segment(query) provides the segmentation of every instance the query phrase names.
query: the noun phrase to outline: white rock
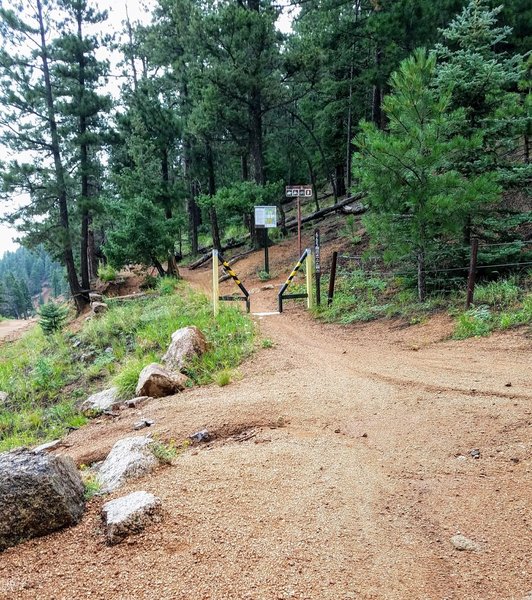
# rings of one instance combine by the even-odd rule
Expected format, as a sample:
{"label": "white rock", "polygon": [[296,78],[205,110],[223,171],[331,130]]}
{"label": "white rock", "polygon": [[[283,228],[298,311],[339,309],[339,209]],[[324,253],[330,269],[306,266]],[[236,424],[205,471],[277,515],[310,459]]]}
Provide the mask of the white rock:
{"label": "white rock", "polygon": [[90,292],[89,295],[89,299],[91,303],[96,302],[101,302],[103,301],[103,297],[101,294],[94,292]]}
{"label": "white rock", "polygon": [[144,368],[140,373],[136,391],[137,396],[149,396],[155,398],[165,397],[176,393],[183,390],[188,379],[186,376],[180,373],[174,373],[169,371],[157,363],[152,363]]}
{"label": "white rock", "polygon": [[160,519],[161,511],[161,503],[160,499],[150,493],[143,491],[137,491],[103,504],[102,513],[105,528],[107,543],[111,545],[118,543],[130,534],[141,532],[149,523]]}
{"label": "white rock", "polygon": [[139,396],[125,402],[124,401],[124,406],[128,408],[135,408],[141,405],[150,400],[152,400],[152,398],[148,396]]}
{"label": "white rock", "polygon": [[61,439],[57,439],[46,443],[44,443],[34,448],[33,447],[33,452],[49,452],[58,448],[62,444],[62,440]]}
{"label": "white rock", "polygon": [[99,413],[107,410],[111,410],[119,405],[121,403],[117,398],[119,388],[113,387],[103,391],[92,395],[83,402],[80,408],[81,412],[88,413]]}
{"label": "white rock", "polygon": [[132,437],[122,439],[116,442],[112,449],[100,468],[97,477],[103,492],[109,492],[116,489],[125,483],[128,479],[140,477],[150,472],[157,466],[159,461],[154,455],[151,450],[152,439],[148,437]]}
{"label": "white rock", "polygon": [[460,551],[476,551],[480,550],[479,545],[475,542],[464,536],[459,534],[452,536],[450,541],[454,548]]}
{"label": "white rock", "polygon": [[9,397],[9,396],[6,392],[0,391],[0,407],[1,407],[6,404],[7,404]]}
{"label": "white rock", "polygon": [[206,352],[208,347],[206,339],[203,333],[196,326],[190,326],[179,329],[172,334],[172,341],[167,351],[162,360],[165,365],[172,370],[181,371],[194,357],[199,356]]}

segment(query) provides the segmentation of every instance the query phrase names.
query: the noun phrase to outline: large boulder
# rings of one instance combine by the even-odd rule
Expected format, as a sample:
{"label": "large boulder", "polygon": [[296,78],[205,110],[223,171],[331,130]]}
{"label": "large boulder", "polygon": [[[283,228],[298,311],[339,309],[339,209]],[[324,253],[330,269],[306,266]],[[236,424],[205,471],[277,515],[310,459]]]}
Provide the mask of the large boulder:
{"label": "large boulder", "polygon": [[118,388],[113,387],[92,395],[83,402],[80,407],[81,412],[88,414],[100,413],[107,410],[111,410],[114,408],[119,406],[121,402],[118,398]]}
{"label": "large boulder", "polygon": [[132,437],[122,439],[116,442],[105,460],[98,471],[97,478],[101,486],[103,492],[110,492],[116,489],[125,483],[128,479],[140,477],[151,471],[160,463],[151,450],[152,439],[148,437]]}
{"label": "large boulder", "polygon": [[84,485],[72,459],[65,456],[59,456],[22,449],[0,455],[0,551],[28,539],[44,535],[64,527],[76,524],[81,519],[84,509]]}
{"label": "large boulder", "polygon": [[203,355],[208,350],[208,345],[204,335],[196,326],[189,326],[175,331],[172,335],[172,341],[167,351],[162,360],[165,365],[170,369],[176,371],[181,371],[194,357]]}
{"label": "large boulder", "polygon": [[171,395],[183,390],[188,379],[186,376],[180,373],[171,372],[158,363],[152,363],[144,368],[140,373],[136,391],[136,396],[149,396],[155,398],[163,397]]}
{"label": "large boulder", "polygon": [[104,524],[107,542],[110,546],[120,542],[126,537],[132,534],[141,532],[151,522],[159,520],[162,510],[160,499],[150,493],[143,491],[137,491],[108,502],[102,507],[102,517]]}

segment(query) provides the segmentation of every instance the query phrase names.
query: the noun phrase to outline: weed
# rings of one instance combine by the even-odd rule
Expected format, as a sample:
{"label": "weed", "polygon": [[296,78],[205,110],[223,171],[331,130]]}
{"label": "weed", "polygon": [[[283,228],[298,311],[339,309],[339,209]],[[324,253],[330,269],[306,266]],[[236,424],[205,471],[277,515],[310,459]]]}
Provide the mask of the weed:
{"label": "weed", "polygon": [[191,445],[190,440],[186,440],[180,444],[176,444],[175,440],[171,440],[168,442],[164,442],[158,439],[154,439],[150,445],[150,448],[155,457],[163,464],[170,464],[184,451]]}
{"label": "weed", "polygon": [[213,378],[215,382],[218,386],[223,387],[231,383],[232,379],[232,371],[228,369],[223,369],[213,374]]}
{"label": "weed", "polygon": [[263,282],[268,281],[271,279],[271,276],[269,272],[264,270],[260,270],[257,274],[259,280]]}
{"label": "weed", "polygon": [[163,277],[157,280],[157,289],[161,295],[165,295],[172,294],[175,292],[178,285],[178,279],[171,277]]}
{"label": "weed", "polygon": [[106,265],[100,264],[98,268],[98,277],[101,281],[108,282],[115,281],[117,277],[117,272],[115,268],[108,264]]}
{"label": "weed", "polygon": [[274,346],[274,341],[269,338],[263,338],[261,341],[261,345],[263,349],[273,348]]}
{"label": "weed", "polygon": [[457,323],[453,337],[456,339],[465,339],[471,337],[487,336],[492,331],[491,320],[491,314],[487,306],[479,306],[459,315]]}

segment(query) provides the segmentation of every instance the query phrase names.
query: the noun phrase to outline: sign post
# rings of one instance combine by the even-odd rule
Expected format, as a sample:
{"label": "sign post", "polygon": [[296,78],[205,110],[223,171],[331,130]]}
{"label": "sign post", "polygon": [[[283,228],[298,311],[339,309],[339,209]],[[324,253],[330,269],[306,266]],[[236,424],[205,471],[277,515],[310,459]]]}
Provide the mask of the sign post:
{"label": "sign post", "polygon": [[264,229],[264,271],[269,274],[269,242],[268,229],[277,227],[277,206],[255,206],[255,227],[258,229]]}
{"label": "sign post", "polygon": [[312,269],[313,265],[312,256],[312,252],[310,248],[308,248],[306,256],[306,272],[307,294],[307,305],[308,309],[312,309],[314,305],[313,290],[312,292],[313,278]]}
{"label": "sign post", "polygon": [[313,192],[312,185],[296,185],[292,186],[286,186],[285,191],[285,196],[288,198],[297,198],[297,212],[298,234],[298,250],[300,256],[302,253],[301,226],[301,197],[308,198],[312,198]]}
{"label": "sign post", "polygon": [[321,273],[320,240],[320,230],[315,228],[314,237],[314,246],[315,268],[316,295],[316,301],[318,307],[321,303],[321,291],[320,287],[321,283]]}

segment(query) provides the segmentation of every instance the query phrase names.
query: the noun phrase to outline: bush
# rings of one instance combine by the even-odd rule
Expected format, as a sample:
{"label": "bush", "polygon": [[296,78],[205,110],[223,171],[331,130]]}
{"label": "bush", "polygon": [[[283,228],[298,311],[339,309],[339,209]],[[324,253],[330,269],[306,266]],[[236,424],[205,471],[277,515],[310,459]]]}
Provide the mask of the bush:
{"label": "bush", "polygon": [[98,270],[98,277],[101,281],[108,282],[115,281],[117,277],[117,272],[115,268],[108,264],[106,265],[100,264]]}
{"label": "bush", "polygon": [[45,334],[51,335],[62,329],[66,320],[68,312],[68,309],[65,307],[50,301],[46,304],[42,306],[38,312],[39,318],[39,324]]}

